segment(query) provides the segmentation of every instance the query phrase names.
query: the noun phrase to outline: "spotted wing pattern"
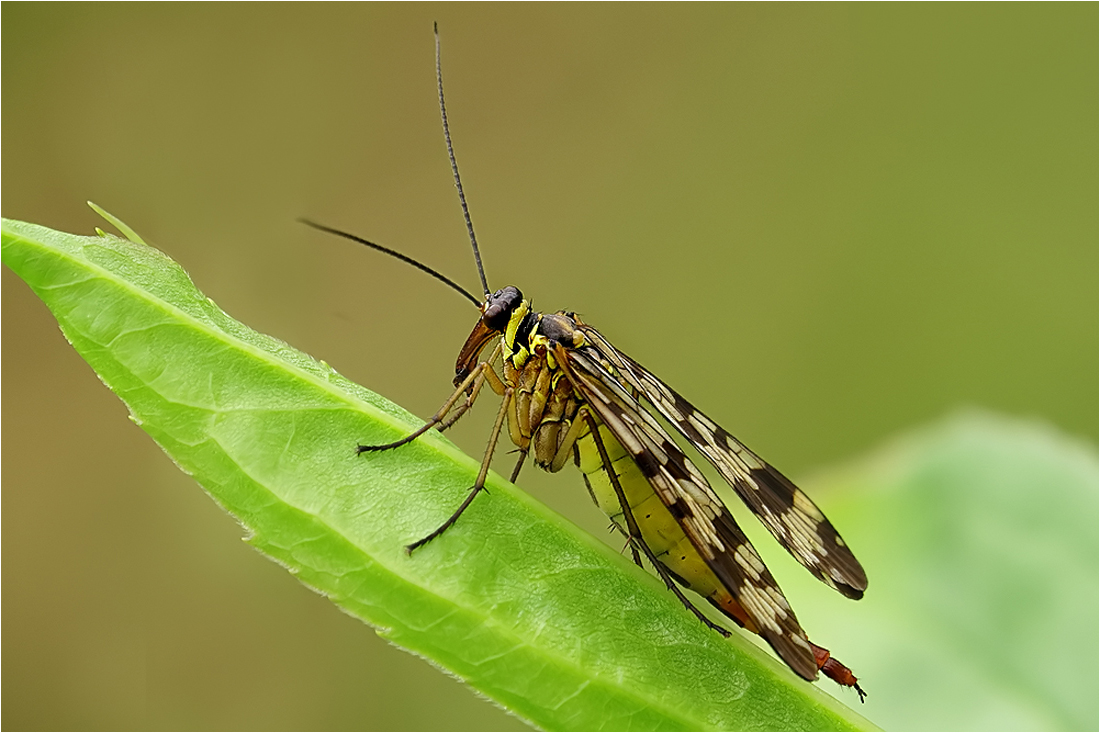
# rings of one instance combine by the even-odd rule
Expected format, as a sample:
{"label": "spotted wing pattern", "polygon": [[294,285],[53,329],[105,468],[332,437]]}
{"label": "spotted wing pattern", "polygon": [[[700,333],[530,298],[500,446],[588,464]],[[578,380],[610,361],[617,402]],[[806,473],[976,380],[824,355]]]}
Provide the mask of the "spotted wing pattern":
{"label": "spotted wing pattern", "polygon": [[815,679],[818,669],[805,633],[778,585],[749,541],[703,476],[654,417],[640,405],[627,389],[605,366],[598,354],[588,349],[571,350],[558,345],[555,351],[556,358],[589,406],[630,454],[665,505],[678,517],[682,528],[709,567],[759,627],[761,635],[796,673],[808,680]]}
{"label": "spotted wing pattern", "polygon": [[701,453],[707,458],[781,544],[815,576],[847,597],[860,599],[868,584],[865,571],[830,522],[810,498],[785,477],[646,369],[614,347],[595,329],[585,324],[582,329],[588,341],[609,368],[634,390],[639,393]]}
{"label": "spotted wing pattern", "polygon": [[614,371],[646,400],[706,457],[780,543],[794,558],[829,586],[850,598],[859,599],[867,588],[867,573],[817,505],[781,473],[773,468],[641,365],[614,347],[593,327],[583,326],[585,337]]}

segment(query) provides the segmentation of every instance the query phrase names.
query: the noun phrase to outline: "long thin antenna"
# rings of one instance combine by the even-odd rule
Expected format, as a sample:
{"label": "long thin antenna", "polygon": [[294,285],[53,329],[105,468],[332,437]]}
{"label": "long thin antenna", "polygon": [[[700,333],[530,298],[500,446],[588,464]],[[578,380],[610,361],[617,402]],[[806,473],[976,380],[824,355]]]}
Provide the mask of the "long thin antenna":
{"label": "long thin antenna", "polygon": [[454,289],[471,301],[477,307],[481,308],[482,302],[462,287],[444,275],[410,257],[388,248],[352,234],[339,230],[302,218],[300,222],[313,228],[351,240],[384,253],[411,265],[432,276]]}
{"label": "long thin antenna", "polygon": [[439,102],[447,149],[454,178],[473,251],[486,298],[487,300],[491,294],[486,278],[476,237],[462,185],[450,135],[444,95],[441,64],[440,40],[437,23],[434,23],[436,66]]}

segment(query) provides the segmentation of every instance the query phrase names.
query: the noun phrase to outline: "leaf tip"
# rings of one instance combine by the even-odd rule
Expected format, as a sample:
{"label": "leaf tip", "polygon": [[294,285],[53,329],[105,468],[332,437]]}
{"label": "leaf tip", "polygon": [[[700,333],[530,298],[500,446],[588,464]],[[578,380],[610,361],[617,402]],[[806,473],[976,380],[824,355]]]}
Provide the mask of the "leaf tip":
{"label": "leaf tip", "polygon": [[[147,245],[147,244],[135,231],[122,221],[91,201],[86,201],[90,208],[120,231],[126,239],[137,244]],[[103,231],[97,227],[96,230],[102,237],[104,235]]]}

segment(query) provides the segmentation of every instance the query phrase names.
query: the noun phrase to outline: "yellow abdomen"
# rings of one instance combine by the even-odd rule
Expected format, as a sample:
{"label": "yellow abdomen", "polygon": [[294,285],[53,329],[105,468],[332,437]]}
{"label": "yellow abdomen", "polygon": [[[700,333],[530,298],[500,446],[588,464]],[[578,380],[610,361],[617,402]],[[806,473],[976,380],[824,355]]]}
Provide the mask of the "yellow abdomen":
{"label": "yellow abdomen", "polygon": [[[635,462],[604,424],[599,427],[602,441],[631,511],[646,543],[661,562],[688,587],[707,598],[722,587],[675,518],[656,493]],[[607,514],[623,534],[627,536],[627,525],[620,502],[592,436],[588,431],[577,440],[575,458],[593,498],[602,511]]]}

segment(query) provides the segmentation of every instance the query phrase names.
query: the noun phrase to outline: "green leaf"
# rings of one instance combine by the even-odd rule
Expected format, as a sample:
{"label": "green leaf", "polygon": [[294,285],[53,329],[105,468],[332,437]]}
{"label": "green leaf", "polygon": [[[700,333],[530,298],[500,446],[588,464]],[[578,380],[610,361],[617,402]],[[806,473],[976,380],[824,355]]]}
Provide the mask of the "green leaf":
{"label": "green leaf", "polygon": [[[91,208],[99,215],[110,223],[123,234],[124,237],[130,241],[139,244],[146,244],[142,238],[131,228],[119,219],[89,200],[86,204]],[[97,228],[97,233],[105,234]]]}
{"label": "green leaf", "polygon": [[[252,545],[397,645],[429,658],[520,717],[547,729],[869,729],[872,725],[738,634],[729,642],[704,628],[652,577],[495,475],[473,506],[445,536],[409,557],[402,547],[437,526],[458,505],[476,474],[477,464],[435,431],[398,451],[356,458],[355,443],[390,441],[420,424],[418,419],[285,344],[235,322],[199,292],[181,268],[150,246],[110,236],[79,237],[24,223],[3,220],[3,261],[30,285],[54,313],[66,337],[129,408],[133,419],[250,532]],[[134,241],[139,237],[114,218],[110,219]]]}
{"label": "green leaf", "polygon": [[1096,661],[1100,596],[1098,471],[1095,446],[1062,433],[1049,424],[971,410],[899,437],[847,466],[832,468],[809,483],[814,495],[829,495],[829,514],[851,540],[871,579],[869,591],[857,610],[815,587],[812,580],[787,572],[784,563],[769,563],[787,593],[803,602],[813,598],[813,617],[806,622],[812,639],[818,635],[852,661],[870,692],[866,712],[890,730],[1095,730],[1100,723],[1096,692],[1100,681]]}

